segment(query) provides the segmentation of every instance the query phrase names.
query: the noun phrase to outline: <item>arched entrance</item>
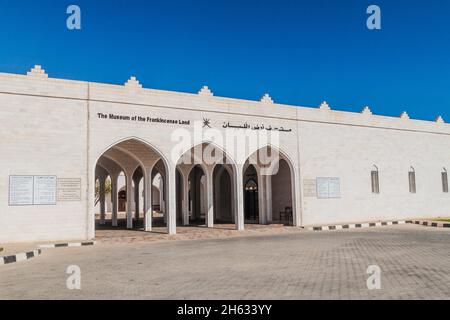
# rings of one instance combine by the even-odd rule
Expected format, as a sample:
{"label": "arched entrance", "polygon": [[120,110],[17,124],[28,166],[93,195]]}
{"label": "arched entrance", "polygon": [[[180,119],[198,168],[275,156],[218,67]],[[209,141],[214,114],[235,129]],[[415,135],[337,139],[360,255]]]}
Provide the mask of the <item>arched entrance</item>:
{"label": "arched entrance", "polygon": [[233,193],[232,178],[230,175],[230,171],[223,165],[216,165],[214,169],[213,177],[214,183],[214,222],[222,224],[234,223],[233,207]]}
{"label": "arched entrance", "polygon": [[293,225],[293,206],[291,172],[288,164],[286,160],[280,159],[279,163],[279,167],[277,173],[271,176],[272,204],[272,221],[278,223],[286,225]]}
{"label": "arched entrance", "polygon": [[[154,216],[154,203],[159,202],[161,218],[155,217],[155,227],[166,227],[168,233],[175,234],[176,230],[170,220],[170,209],[175,210],[175,206],[169,209],[168,200],[168,163],[155,148],[137,138],[131,138],[115,144],[100,155],[96,164],[95,177],[102,187],[106,175],[110,177],[111,185],[111,211],[104,215],[111,218],[103,223],[96,223],[97,228],[103,226],[111,228],[123,228],[147,231],[152,231]],[[159,195],[158,202],[154,196],[155,175],[160,178],[160,183],[157,188]],[[101,187],[99,192],[99,198],[104,199],[106,195],[105,188]]]}
{"label": "arched entrance", "polygon": [[162,160],[159,160],[153,167],[151,174],[152,188],[152,227],[162,227],[167,226],[168,216],[168,203],[167,180],[167,174],[166,169]]}
{"label": "arched entrance", "polygon": [[237,222],[237,196],[236,177],[237,173],[236,166],[232,160],[227,156],[223,150],[214,144],[205,142],[194,147],[186,151],[181,155],[177,165],[177,170],[180,174],[179,184],[181,185],[179,190],[183,195],[176,199],[181,204],[182,218],[182,224],[186,226],[191,224],[204,225],[211,228],[216,223],[236,223],[236,228],[240,228]]}
{"label": "arched entrance", "polygon": [[250,156],[244,167],[244,180],[243,184],[244,200],[244,210],[246,223],[258,223],[263,224],[278,223],[286,225],[295,225],[294,221],[296,212],[295,203],[295,181],[292,163],[286,155],[270,145],[260,149]]}

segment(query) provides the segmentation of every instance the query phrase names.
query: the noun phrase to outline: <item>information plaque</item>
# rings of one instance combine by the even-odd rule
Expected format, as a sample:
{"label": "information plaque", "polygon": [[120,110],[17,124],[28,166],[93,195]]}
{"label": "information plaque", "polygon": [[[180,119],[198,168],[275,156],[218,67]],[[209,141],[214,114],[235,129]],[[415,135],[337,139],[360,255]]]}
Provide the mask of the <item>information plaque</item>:
{"label": "information plaque", "polygon": [[33,176],[9,176],[9,206],[33,205]]}
{"label": "information plaque", "polygon": [[303,191],[304,197],[317,197],[317,186],[316,179],[304,179],[303,182]]}
{"label": "information plaque", "polygon": [[340,198],[340,178],[319,177],[316,182],[317,186],[317,196],[320,200],[321,199]]}
{"label": "information plaque", "polygon": [[66,202],[73,201],[81,201],[81,179],[77,178],[59,178],[58,181],[58,201]]}
{"label": "information plaque", "polygon": [[34,176],[34,205],[56,205],[57,180],[56,176]]}

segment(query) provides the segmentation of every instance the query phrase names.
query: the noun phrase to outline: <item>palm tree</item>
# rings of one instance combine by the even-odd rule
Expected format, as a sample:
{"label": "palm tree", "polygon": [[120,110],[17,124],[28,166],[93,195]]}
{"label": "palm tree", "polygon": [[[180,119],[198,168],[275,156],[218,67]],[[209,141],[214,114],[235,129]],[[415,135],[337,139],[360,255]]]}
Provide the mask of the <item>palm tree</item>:
{"label": "palm tree", "polygon": [[[95,187],[95,205],[97,205],[100,200],[100,185],[98,180],[96,180]],[[107,179],[105,182],[105,196],[108,195],[110,195],[112,192],[112,187],[111,180]]]}

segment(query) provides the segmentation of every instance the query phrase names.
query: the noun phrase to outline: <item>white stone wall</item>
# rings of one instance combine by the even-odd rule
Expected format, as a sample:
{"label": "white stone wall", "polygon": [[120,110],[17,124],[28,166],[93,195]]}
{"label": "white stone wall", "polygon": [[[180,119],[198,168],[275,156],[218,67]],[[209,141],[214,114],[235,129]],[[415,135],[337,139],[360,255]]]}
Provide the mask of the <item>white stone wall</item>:
{"label": "white stone wall", "polygon": [[[0,242],[9,242],[39,240],[85,239],[94,237],[94,190],[95,166],[100,156],[113,145],[130,138],[134,138],[151,146],[161,154],[170,171],[174,175],[177,158],[172,156],[173,146],[178,143],[175,128],[192,134],[196,125],[202,126],[202,119],[210,119],[211,129],[224,133],[235,132],[238,141],[244,141],[247,134],[246,130],[222,128],[224,123],[274,126],[287,128],[293,131],[280,133],[280,149],[293,170],[295,199],[293,205],[298,224],[306,225],[448,215],[449,194],[442,194],[440,176],[443,167],[450,168],[450,128],[447,124],[416,120],[328,110],[326,106],[317,109],[276,104],[266,97],[262,102],[215,97],[206,93],[190,94],[144,89],[133,79],[125,86],[63,80],[48,78],[38,69],[27,75],[0,74],[0,217]],[[33,206],[13,207],[8,205],[8,179],[10,175],[55,175],[61,178],[80,178],[82,182],[81,202],[59,202],[53,206]],[[305,195],[302,186],[304,180],[318,177],[339,177],[341,182],[341,197],[337,199],[319,199]],[[171,118],[191,121],[190,126],[99,119],[97,113]],[[235,154],[224,141],[213,141],[218,146],[226,150],[239,171],[242,167],[242,159],[246,159],[257,149],[239,149]],[[380,170],[380,194],[371,194],[370,172],[375,164]],[[409,194],[407,172],[412,165],[416,169],[417,194]],[[188,148],[211,139],[200,136],[193,140]],[[174,198],[169,200],[169,207],[174,204]]]}
{"label": "white stone wall", "polygon": [[[0,242],[40,241],[58,239],[83,239],[87,237],[87,204],[86,200],[87,184],[87,111],[87,104],[84,100],[85,84],[74,82],[55,82],[27,77],[3,75],[0,78],[0,219]],[[55,175],[59,178],[78,178],[82,180],[81,201],[71,202],[59,202],[55,205],[37,206],[8,206],[9,175]],[[60,99],[55,96],[65,96],[78,99]],[[48,97],[49,93],[55,97]]]}
{"label": "white stone wall", "polygon": [[[450,166],[450,137],[446,135],[390,129],[378,129],[367,127],[346,126],[333,124],[324,124],[301,122],[300,137],[302,179],[313,179],[320,177],[339,177],[341,181],[341,199],[318,199],[311,197],[304,197],[303,206],[303,221],[304,225],[356,222],[423,217],[449,216],[450,194],[442,191],[441,173],[444,167],[448,170]],[[380,194],[372,194],[371,185],[371,175],[374,165],[379,168]],[[417,194],[409,194],[408,173],[411,166],[415,169]]]}

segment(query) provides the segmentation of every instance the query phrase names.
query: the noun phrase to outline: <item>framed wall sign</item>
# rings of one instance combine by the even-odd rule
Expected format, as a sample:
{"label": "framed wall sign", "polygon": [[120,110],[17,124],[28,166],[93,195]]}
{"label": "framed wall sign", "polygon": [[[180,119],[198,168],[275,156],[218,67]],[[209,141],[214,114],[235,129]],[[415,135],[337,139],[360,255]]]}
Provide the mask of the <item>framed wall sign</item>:
{"label": "framed wall sign", "polygon": [[9,176],[9,205],[14,206],[33,205],[33,176]]}
{"label": "framed wall sign", "polygon": [[317,187],[317,197],[320,199],[326,199],[339,198],[341,197],[340,192],[340,180],[339,178],[331,177],[318,177],[316,181]]}
{"label": "framed wall sign", "polygon": [[9,177],[9,205],[12,206],[41,205],[56,205],[57,185],[57,176],[22,176],[18,175]]}
{"label": "framed wall sign", "polygon": [[34,196],[33,194],[34,201],[33,205],[56,205],[57,185],[57,176],[34,176]]}

